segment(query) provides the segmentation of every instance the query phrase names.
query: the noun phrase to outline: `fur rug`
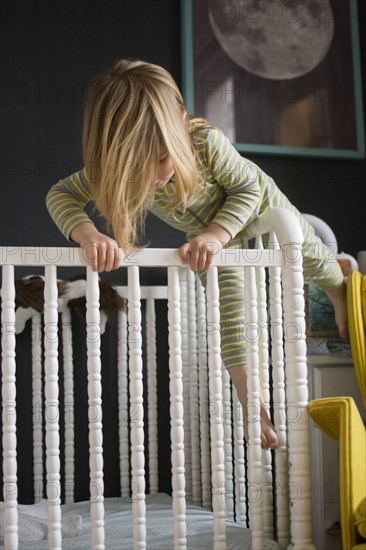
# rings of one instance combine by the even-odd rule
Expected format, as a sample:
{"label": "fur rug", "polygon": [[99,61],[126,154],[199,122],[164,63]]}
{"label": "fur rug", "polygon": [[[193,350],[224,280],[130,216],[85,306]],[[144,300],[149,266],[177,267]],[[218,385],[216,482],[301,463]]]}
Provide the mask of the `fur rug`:
{"label": "fur rug", "polygon": [[[44,307],[44,277],[32,275],[15,281],[16,333],[17,334],[23,331],[26,323],[36,312],[43,313]],[[74,311],[82,318],[86,319],[86,281],[85,276],[77,276],[67,280],[61,280],[57,282],[58,290],[58,303],[59,311],[66,307]],[[116,321],[119,311],[127,311],[127,300],[121,296],[116,289],[116,284],[112,281],[99,281],[100,297],[101,331],[101,335],[105,330],[106,321]]]}

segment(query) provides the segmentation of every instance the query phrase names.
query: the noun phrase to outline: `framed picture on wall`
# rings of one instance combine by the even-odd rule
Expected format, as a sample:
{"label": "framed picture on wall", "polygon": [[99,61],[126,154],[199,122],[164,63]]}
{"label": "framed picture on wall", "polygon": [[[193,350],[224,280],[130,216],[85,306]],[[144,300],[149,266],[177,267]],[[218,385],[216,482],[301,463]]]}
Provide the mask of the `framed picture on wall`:
{"label": "framed picture on wall", "polygon": [[182,49],[183,59],[182,89],[189,113],[204,117],[222,129],[240,152],[341,158],[364,158],[365,150],[357,7],[357,0],[211,0],[181,0]]}

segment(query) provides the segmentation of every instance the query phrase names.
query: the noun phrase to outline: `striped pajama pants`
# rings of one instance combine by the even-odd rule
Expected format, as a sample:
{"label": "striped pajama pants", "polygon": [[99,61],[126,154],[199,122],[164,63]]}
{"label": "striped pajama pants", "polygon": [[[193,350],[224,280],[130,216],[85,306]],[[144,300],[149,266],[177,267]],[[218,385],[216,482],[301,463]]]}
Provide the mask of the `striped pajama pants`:
{"label": "striped pajama pants", "polygon": [[[220,299],[220,317],[221,351],[223,362],[226,368],[246,364],[246,348],[245,343],[248,337],[246,327],[244,304],[244,268],[230,267],[219,267],[218,272]],[[332,253],[316,235],[313,228],[299,213],[298,215],[304,234],[304,241],[302,250],[303,256],[303,269],[305,282],[311,282],[325,288],[335,288],[343,282],[343,275],[339,264]],[[247,248],[248,244],[243,232],[242,237],[239,233],[226,247],[227,250],[234,249]],[[201,281],[206,287],[206,272],[199,272]]]}

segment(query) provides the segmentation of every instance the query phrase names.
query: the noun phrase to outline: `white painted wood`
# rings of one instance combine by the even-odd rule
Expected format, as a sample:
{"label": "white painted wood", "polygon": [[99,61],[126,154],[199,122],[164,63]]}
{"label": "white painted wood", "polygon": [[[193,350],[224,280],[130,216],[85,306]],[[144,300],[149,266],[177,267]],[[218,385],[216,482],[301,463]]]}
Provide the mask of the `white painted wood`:
{"label": "white painted wood", "polygon": [[147,358],[147,380],[148,402],[148,429],[149,469],[149,485],[150,493],[158,493],[158,427],[157,404],[157,370],[156,347],[156,330],[155,301],[152,297],[146,300],[146,336]]}
{"label": "white painted wood", "polygon": [[[25,246],[0,247],[0,264],[19,266],[50,265],[58,267],[88,267],[88,262],[81,249],[74,247],[43,247],[30,249]],[[135,266],[146,267],[163,267],[174,266],[181,267],[182,264],[178,250],[166,248],[160,249],[145,248],[134,252],[125,257],[120,249],[121,267],[131,267]],[[242,265],[253,265],[254,261],[259,266],[274,265],[283,265],[282,255],[280,251],[272,251],[264,250],[259,260],[256,250],[247,250],[241,257]],[[260,216],[260,223],[253,222],[253,235],[264,228],[264,232],[269,231],[273,220],[280,215],[282,208],[276,208],[277,214],[267,212]],[[213,259],[213,266],[227,266],[233,263],[232,251],[223,249],[220,253],[215,255]],[[35,252],[42,260],[38,263],[34,263]],[[290,212],[285,212],[290,215],[290,226],[293,218]]]}
{"label": "white painted wood", "polygon": [[131,489],[132,497],[133,524],[134,544],[134,549],[146,548],[146,514],[145,491],[145,467],[144,444],[144,426],[142,365],[141,310],[139,275],[139,268],[131,265],[128,269],[128,309],[130,386],[131,444],[131,455],[132,485]]}
{"label": "white painted wood", "polygon": [[252,550],[263,550],[264,544],[263,501],[261,446],[260,403],[259,353],[258,348],[258,332],[257,291],[255,277],[255,267],[244,267],[245,289],[245,319],[247,351],[247,360],[248,424],[249,441],[248,448],[248,456],[249,470],[248,474],[249,486],[248,492],[251,504],[250,509],[250,527],[252,531]]}
{"label": "white painted wood", "polygon": [[[266,277],[266,269],[258,266],[255,270],[256,276],[258,315],[258,331],[259,363],[260,381],[262,389],[262,395],[267,413],[270,417],[270,397],[269,376],[268,327],[267,304]],[[262,451],[262,483],[264,535],[266,539],[274,539],[273,481],[272,468],[272,460],[271,451],[268,449]],[[256,247],[261,255],[263,247],[262,237],[258,236],[256,240]]]}
{"label": "white painted wood", "polygon": [[[301,250],[302,237],[300,228],[296,239],[279,241],[281,246],[286,265],[282,269],[283,293],[284,327],[286,377],[287,395],[289,459],[289,495],[291,507],[291,541],[293,550],[313,550],[311,520],[311,490],[310,467],[309,435],[307,405],[308,401],[307,368],[305,329],[304,281],[303,276]],[[294,229],[290,235],[296,233]]]}
{"label": "white painted wood", "polygon": [[73,364],[72,330],[71,321],[71,314],[69,309],[65,307],[62,313],[62,329],[63,351],[64,390],[64,402],[65,446],[65,503],[69,504],[74,502],[75,494],[75,450],[74,427],[74,387]]}
{"label": "white painted wood", "polygon": [[[308,416],[306,408],[308,399],[305,330],[304,284],[302,266],[301,245],[303,241],[303,235],[300,224],[295,215],[282,208],[269,209],[264,216],[259,216],[248,228],[248,236],[253,236],[273,230],[280,245],[283,264],[282,275],[283,289],[284,333],[285,346],[287,387],[287,408],[290,474],[289,489],[291,505],[291,549],[296,550],[314,550],[311,538],[311,505],[310,482]],[[278,265],[271,261],[268,265]],[[301,491],[301,499],[297,498]],[[293,408],[289,414],[289,407]]]}
{"label": "white painted wood", "polygon": [[234,454],[235,494],[235,518],[238,523],[247,528],[247,507],[246,474],[244,450],[245,444],[244,437],[243,414],[242,406],[238,398],[237,391],[234,385],[232,385],[233,413],[233,418]]}
{"label": "white painted wood", "polygon": [[224,453],[225,475],[225,493],[226,513],[226,517],[230,519],[234,519],[234,489],[233,466],[233,449],[232,418],[231,387],[230,376],[226,368],[222,364],[222,376],[223,398],[222,405],[224,437]]}
{"label": "white painted wood", "polygon": [[60,455],[59,421],[58,354],[58,304],[57,271],[55,266],[48,264],[45,269],[44,304],[44,338],[45,360],[45,407],[46,429],[46,469],[48,509],[48,540],[49,548],[60,550],[62,546],[61,525],[61,510]]}
{"label": "white painted wood", "polygon": [[184,438],[183,382],[182,377],[181,321],[179,275],[178,267],[168,267],[168,310],[169,332],[169,358],[170,390],[171,444],[173,512],[174,520],[174,549],[184,550],[187,544],[186,533],[186,511]]}
{"label": "white painted wood", "polygon": [[207,274],[207,314],[208,336],[209,388],[210,416],[211,454],[211,472],[213,492],[212,497],[212,503],[214,519],[213,523],[214,545],[215,550],[226,548],[225,503],[225,476],[224,453],[224,438],[222,412],[222,372],[220,329],[219,294],[218,275],[216,267],[211,267]]}
{"label": "white painted wood", "polygon": [[[140,300],[146,300],[150,299],[155,300],[167,300],[167,286],[155,285],[149,286],[140,286]],[[127,299],[128,293],[128,286],[116,286],[115,288],[119,295]]]}
{"label": "white painted wood", "polygon": [[198,352],[199,374],[199,395],[201,454],[201,474],[202,496],[202,506],[207,509],[211,509],[211,457],[210,453],[209,412],[208,366],[207,331],[206,298],[203,286],[197,275],[196,280],[197,310],[198,334]]}
{"label": "white painted wood", "polygon": [[188,268],[179,268],[179,278],[181,318],[182,373],[183,385],[184,436],[184,448],[185,460],[184,464],[185,470],[185,490],[187,499],[192,500],[192,471],[191,448],[191,433],[190,410],[190,374],[191,368],[189,362],[189,351],[188,330]]}
{"label": "white painted wood", "polygon": [[16,550],[18,546],[18,519],[17,498],[18,494],[17,479],[17,448],[16,425],[16,384],[15,337],[15,299],[14,268],[11,264],[3,267],[1,292],[2,308],[1,318],[2,324],[2,336],[1,340],[2,350],[2,429],[3,459],[3,487],[4,509],[3,520],[5,549]]}
{"label": "white painted wood", "polygon": [[98,273],[87,267],[86,303],[87,347],[88,391],[89,446],[90,486],[91,539],[92,550],[104,550],[105,546],[104,519],[104,491],[103,468],[103,444],[102,421],[102,397],[101,374],[100,329],[99,290],[99,282]]}
{"label": "white painted wood", "polygon": [[[259,217],[248,229],[249,236],[274,229],[281,247],[274,251],[263,251],[258,259],[258,250],[239,252],[241,264],[248,267],[248,312],[246,334],[250,341],[253,334],[250,324],[257,321],[263,329],[266,299],[263,294],[263,281],[260,271],[258,293],[259,307],[258,314],[254,310],[255,283],[253,270],[270,265],[270,279],[275,293],[271,300],[271,330],[275,412],[275,423],[280,439],[280,447],[275,453],[277,459],[276,480],[279,499],[276,505],[278,520],[277,530],[281,549],[288,544],[286,489],[290,487],[292,550],[312,550],[310,514],[309,465],[308,451],[306,346],[303,338],[298,336],[304,332],[303,282],[300,257],[293,259],[288,241],[301,242],[301,228],[293,215],[278,208]],[[224,446],[222,414],[226,415],[221,386],[221,361],[216,338],[212,327],[219,324],[218,309],[217,281],[211,281],[217,266],[237,265],[230,252],[215,255],[214,267],[209,273],[209,318],[205,313],[205,299],[202,286],[198,284],[197,322],[193,313],[195,308],[190,278],[184,304],[188,304],[187,329],[183,328],[183,337],[191,340],[193,351],[189,351],[185,393],[190,392],[190,420],[188,429],[192,464],[192,497],[203,501],[203,506],[210,506],[212,459],[213,487],[213,503],[215,514],[214,548],[225,547],[222,524],[225,502],[220,484],[225,481],[223,456]],[[137,266],[169,266],[173,279],[171,305],[173,350],[172,365],[180,364],[182,352],[179,339],[182,335],[177,328],[179,293],[176,270],[181,264],[178,251],[169,249],[145,249],[136,254],[122,257],[122,266],[129,269],[129,295],[130,401],[132,487],[127,480],[128,493],[133,495],[134,533],[134,548],[146,548],[142,367],[140,299],[145,291],[139,287]],[[52,248],[0,247],[0,263],[4,263],[5,285],[1,292],[7,295],[6,270],[9,266],[8,280],[13,280],[13,265],[34,266],[34,255],[39,255],[36,265],[46,265],[45,313],[46,317],[46,343],[47,485],[50,513],[50,548],[60,548],[58,405],[57,310],[56,266],[86,266],[80,250]],[[96,426],[90,426],[92,494],[93,548],[104,548],[103,475],[101,418],[94,422],[98,406],[101,413],[100,349],[96,337],[99,311],[95,291],[98,274],[89,274],[93,289],[89,309],[89,317],[94,325],[88,327],[89,361],[89,420]],[[181,373],[178,368],[171,375],[174,385],[172,402],[178,430],[172,429],[178,459],[173,468],[178,482],[174,489],[179,493],[178,510],[182,510],[184,486],[184,449],[180,434],[183,428],[181,384]],[[268,455],[259,449],[260,427],[257,421],[249,425],[251,471],[250,501],[255,500],[255,491],[266,491],[269,480],[270,465]],[[268,360],[265,338],[248,344],[250,413],[257,408],[259,387],[256,383],[260,364],[266,371]],[[240,484],[245,480],[242,468],[244,447],[242,425],[235,421],[236,408],[234,412],[235,470],[236,490],[236,518],[245,522],[245,511]],[[3,350],[3,396],[15,391],[15,357],[10,334]],[[4,438],[12,450],[4,460],[9,460],[10,470],[16,481],[16,435],[5,425]],[[251,512],[251,525],[255,532],[253,548],[260,547],[258,531],[269,533],[266,519],[263,527],[259,529],[261,513]],[[5,522],[8,538],[15,539],[16,493]],[[119,366],[120,405],[127,407],[126,379],[128,374]],[[176,539],[185,547],[185,523],[177,512]],[[286,412],[289,419],[289,447],[292,464],[289,481],[287,477]],[[282,333],[286,342],[287,411],[285,406]],[[280,270],[282,266],[284,290],[284,334],[281,326]],[[3,323],[13,322],[11,299],[3,306]],[[209,342],[211,399],[209,403],[207,384],[207,339]],[[213,424],[211,435],[213,443],[211,460],[209,452],[208,418]],[[257,478],[257,472],[262,454],[264,457],[264,477]],[[265,517],[270,514],[267,504],[271,497],[269,492],[264,494]],[[200,476],[198,465],[197,439],[199,440],[202,458]],[[200,432],[192,428],[194,418],[200,414]],[[121,461],[127,473],[128,457],[121,453]],[[267,379],[264,374],[264,397],[268,402]],[[70,478],[71,449],[66,451]],[[195,323],[198,335],[196,351],[193,337]],[[145,297],[152,298],[155,290],[147,288]],[[199,374],[197,379],[194,367],[198,354]],[[128,435],[120,429],[121,440],[128,441]],[[195,495],[201,480],[202,496]],[[126,340],[121,357],[128,350]],[[121,474],[122,493],[125,483]],[[11,542],[9,548],[18,547]],[[223,501],[218,506],[217,497]],[[193,395],[199,394],[199,402]],[[155,415],[149,411],[149,418]],[[229,439],[225,434],[227,447]]]}
{"label": "white painted wood", "polygon": [[[149,448],[149,482],[150,492],[158,492],[158,486],[157,420],[157,395],[156,391],[157,381],[156,333],[155,300],[167,300],[167,286],[140,286],[140,299],[146,301],[146,337],[147,369],[148,413],[149,421],[148,426]],[[124,498],[129,498],[130,492],[129,472],[130,464],[130,454],[128,448],[128,435],[129,431],[128,418],[127,364],[128,347],[127,318],[125,312],[120,312],[118,337],[119,391],[119,419],[120,465],[122,493]],[[127,298],[128,292],[128,286],[119,286],[115,288],[122,297]],[[136,411],[132,404],[132,416]]]}
{"label": "white painted wood", "polygon": [[127,312],[121,310],[118,315],[118,408],[119,413],[118,417],[119,425],[119,449],[120,471],[120,483],[121,497],[124,499],[130,499],[130,463],[129,440],[129,412],[128,389],[128,335]]}
{"label": "white painted wood", "polygon": [[34,503],[39,502],[43,497],[43,405],[42,382],[42,337],[41,314],[37,312],[32,317],[32,393],[33,423],[33,465],[34,487]]}
{"label": "white painted wood", "polygon": [[[283,332],[282,288],[281,285],[281,267],[269,267],[269,282],[270,290],[269,295],[271,336],[272,348],[271,346],[273,386],[274,419],[279,441],[279,446],[276,452],[276,513],[277,539],[281,550],[286,550],[290,543],[290,520],[289,501],[287,497],[288,479],[288,457],[287,453],[286,412],[285,378],[284,365]],[[277,240],[272,231],[270,241],[274,246],[278,246]]]}
{"label": "white painted wood", "polygon": [[189,390],[190,398],[189,402],[190,410],[191,434],[192,462],[192,502],[200,505],[202,500],[201,481],[201,467],[200,444],[199,420],[200,414],[199,391],[198,347],[196,291],[196,285],[195,274],[189,269],[187,269],[188,281],[188,325],[189,357],[190,381]]}

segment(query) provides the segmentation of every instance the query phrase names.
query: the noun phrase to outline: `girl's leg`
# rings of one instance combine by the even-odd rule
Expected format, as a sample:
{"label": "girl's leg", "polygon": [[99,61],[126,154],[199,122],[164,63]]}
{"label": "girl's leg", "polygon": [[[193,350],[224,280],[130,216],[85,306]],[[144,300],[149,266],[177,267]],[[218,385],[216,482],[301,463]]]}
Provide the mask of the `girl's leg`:
{"label": "girl's leg", "polygon": [[332,248],[332,243],[328,246],[316,235],[312,226],[297,212],[304,234],[304,242],[302,247],[304,276],[306,281],[317,284],[324,289],[334,308],[335,315],[335,319],[339,332],[341,338],[348,338],[347,293],[343,273]]}
{"label": "girl's leg", "polygon": [[[220,309],[221,341],[221,351],[223,362],[229,373],[237,391],[238,397],[243,409],[245,439],[248,441],[248,429],[247,398],[246,353],[244,303],[244,282],[243,269],[219,267]],[[278,438],[275,429],[270,420],[261,396],[261,421],[262,433],[261,440],[262,448],[278,448]],[[198,272],[204,286],[206,286],[206,272]]]}
{"label": "girl's leg", "polygon": [[332,303],[334,308],[335,314],[335,320],[339,330],[340,337],[344,339],[349,338],[348,327],[347,302],[347,289],[344,280],[339,287],[325,289],[326,294]]}
{"label": "girl's leg", "polygon": [[[237,391],[238,397],[243,409],[245,441],[248,441],[248,408],[247,404],[246,345],[246,330],[244,310],[244,273],[242,268],[220,267],[218,273],[220,296],[220,313],[221,353],[224,365],[228,370]],[[261,408],[260,412],[262,433],[261,438],[262,448],[276,448],[280,444],[274,427],[269,418],[262,395],[260,398]],[[230,247],[246,248],[242,243],[232,241]],[[202,283],[206,286],[206,272],[199,272]]]}
{"label": "girl's leg", "polygon": [[[247,404],[247,383],[246,367],[243,365],[239,366],[234,366],[228,369],[229,373],[237,391],[238,397],[243,409],[244,423],[244,433],[246,441],[248,441],[248,425],[250,421]],[[279,443],[278,437],[275,428],[271,422],[264,404],[264,400],[261,394],[260,399],[260,411],[261,433],[261,447],[264,449],[274,449],[278,447]]]}

